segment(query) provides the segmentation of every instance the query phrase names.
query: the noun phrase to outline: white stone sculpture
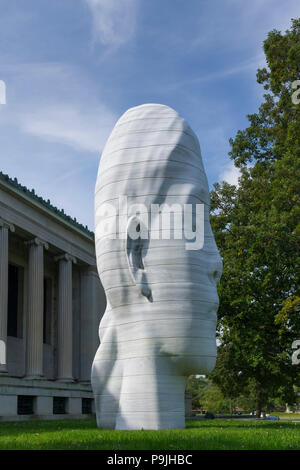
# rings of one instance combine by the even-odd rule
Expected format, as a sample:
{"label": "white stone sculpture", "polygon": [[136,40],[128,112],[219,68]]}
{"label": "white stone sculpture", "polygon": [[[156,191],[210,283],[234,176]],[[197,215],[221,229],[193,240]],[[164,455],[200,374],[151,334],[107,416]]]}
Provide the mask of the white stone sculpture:
{"label": "white stone sculpture", "polygon": [[[92,368],[92,385],[94,393],[98,427],[120,429],[167,429],[185,427],[184,395],[187,378],[192,374],[206,374],[214,368],[216,354],[216,314],[218,306],[217,283],[221,275],[222,263],[209,222],[209,189],[203,166],[198,139],[184,119],[170,107],[157,104],[146,104],[128,110],[115,125],[102,154],[95,191],[95,239],[98,271],[107,296],[107,309],[101,321],[99,331],[101,343],[96,353]],[[185,218],[194,222],[180,239],[180,222]],[[169,206],[173,208],[170,233],[167,224],[168,214],[165,208]],[[204,231],[196,216],[202,213],[200,208],[204,208]],[[179,212],[185,206],[186,212]]]}

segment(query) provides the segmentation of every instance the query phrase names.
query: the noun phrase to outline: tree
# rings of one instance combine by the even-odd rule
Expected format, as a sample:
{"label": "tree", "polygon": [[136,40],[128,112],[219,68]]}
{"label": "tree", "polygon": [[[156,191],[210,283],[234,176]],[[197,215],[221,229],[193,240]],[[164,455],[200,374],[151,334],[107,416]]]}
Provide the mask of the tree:
{"label": "tree", "polygon": [[227,397],[229,401],[229,408],[230,414],[232,414],[234,401],[240,397],[246,384],[245,381],[245,376],[240,369],[240,365],[236,361],[236,352],[234,344],[230,342],[224,344],[219,348],[218,357],[214,371],[209,376],[213,383],[218,386],[224,397]]}
{"label": "tree", "polygon": [[203,406],[206,411],[211,412],[215,414],[228,414],[229,410],[229,400],[224,397],[219,387],[213,383],[209,381],[203,395],[202,402],[203,400]]}
{"label": "tree", "polygon": [[191,394],[192,398],[192,409],[202,409],[204,405],[204,402],[203,402],[205,394],[205,390],[207,387],[207,381],[204,377],[193,375],[189,377],[186,388],[186,391]]}
{"label": "tree", "polygon": [[299,313],[297,306],[299,279],[296,267],[299,262],[299,240],[296,235],[299,230],[299,185],[300,163],[300,106],[292,101],[293,83],[300,78],[300,19],[294,19],[290,29],[283,34],[275,30],[270,32],[264,44],[264,50],[268,67],[257,71],[257,81],[268,91],[258,112],[248,116],[249,128],[238,132],[235,138],[230,140],[231,148],[229,155],[241,172],[238,187],[224,183],[215,185],[211,195],[212,225],[224,263],[224,269],[219,288],[220,304],[218,320],[218,327],[220,342],[216,368],[212,377],[226,396],[236,396],[241,390],[255,397],[257,416],[268,404],[271,397],[277,397],[279,393],[289,404],[296,400],[294,386],[300,384],[299,367],[293,366],[291,360],[292,338],[300,339]]}
{"label": "tree", "polygon": [[[230,410],[230,400],[226,399],[223,394],[219,386],[213,383],[210,379],[199,376],[193,375],[189,377],[187,384],[186,391],[192,395],[192,406],[193,410],[199,409],[209,411],[215,413],[225,413],[227,414]],[[232,402],[232,406],[235,406],[235,402]]]}

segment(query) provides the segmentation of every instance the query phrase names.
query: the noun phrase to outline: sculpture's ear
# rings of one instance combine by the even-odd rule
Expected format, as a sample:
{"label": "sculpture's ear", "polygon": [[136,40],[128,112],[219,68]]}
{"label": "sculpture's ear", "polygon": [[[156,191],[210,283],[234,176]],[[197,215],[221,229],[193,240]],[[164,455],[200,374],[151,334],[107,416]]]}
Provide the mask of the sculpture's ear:
{"label": "sculpture's ear", "polygon": [[133,216],[128,221],[126,239],[126,254],[130,273],[135,284],[138,288],[141,294],[146,297],[150,301],[152,301],[151,291],[148,285],[147,277],[143,261],[143,254],[148,243],[148,234],[142,222],[137,216]]}

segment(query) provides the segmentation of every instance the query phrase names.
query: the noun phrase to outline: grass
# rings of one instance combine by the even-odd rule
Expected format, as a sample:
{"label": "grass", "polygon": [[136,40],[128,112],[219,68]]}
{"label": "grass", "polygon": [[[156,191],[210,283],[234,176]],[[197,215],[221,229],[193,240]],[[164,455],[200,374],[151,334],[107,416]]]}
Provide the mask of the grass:
{"label": "grass", "polygon": [[148,431],[115,431],[98,429],[94,419],[83,420],[7,422],[0,423],[0,449],[12,450],[19,449],[75,450],[98,449],[115,450],[195,450],[236,449],[255,450],[266,449],[270,450],[277,449],[300,449],[300,423],[284,422],[221,420],[187,420],[186,430]]}

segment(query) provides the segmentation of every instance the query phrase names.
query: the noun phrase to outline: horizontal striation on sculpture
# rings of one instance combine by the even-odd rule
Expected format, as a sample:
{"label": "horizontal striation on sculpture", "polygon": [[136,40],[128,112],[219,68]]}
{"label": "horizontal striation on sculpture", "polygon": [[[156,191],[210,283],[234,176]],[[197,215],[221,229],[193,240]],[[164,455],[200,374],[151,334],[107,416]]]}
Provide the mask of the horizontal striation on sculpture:
{"label": "horizontal striation on sculpture", "polygon": [[[117,429],[161,429],[184,428],[184,393],[188,376],[192,374],[207,374],[214,368],[216,354],[216,315],[218,307],[217,285],[222,272],[222,263],[209,222],[209,189],[197,137],[185,120],[175,111],[168,106],[156,104],[146,104],[129,109],[117,122],[105,146],[100,161],[95,191],[95,240],[98,270],[107,298],[107,309],[99,325],[100,346],[96,353],[92,368],[92,384],[95,398],[98,427]],[[199,222],[199,214],[204,216]]]}

